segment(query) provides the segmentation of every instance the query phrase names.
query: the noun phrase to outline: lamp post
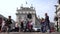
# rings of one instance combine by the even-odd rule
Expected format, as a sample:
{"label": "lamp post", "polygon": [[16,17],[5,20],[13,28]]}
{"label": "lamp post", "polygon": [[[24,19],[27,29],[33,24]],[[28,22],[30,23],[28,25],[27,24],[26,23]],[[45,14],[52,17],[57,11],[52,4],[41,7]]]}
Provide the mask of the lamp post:
{"label": "lamp post", "polygon": [[[59,29],[58,28],[58,17],[56,16],[57,26],[57,33]],[[55,5],[56,9],[56,13],[55,11],[56,14],[57,15],[57,9],[58,5]]]}

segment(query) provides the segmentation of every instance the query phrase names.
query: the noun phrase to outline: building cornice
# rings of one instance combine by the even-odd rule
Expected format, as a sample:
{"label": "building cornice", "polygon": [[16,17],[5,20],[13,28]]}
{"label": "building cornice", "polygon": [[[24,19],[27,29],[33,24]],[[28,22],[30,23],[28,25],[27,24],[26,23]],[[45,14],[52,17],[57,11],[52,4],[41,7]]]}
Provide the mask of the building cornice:
{"label": "building cornice", "polygon": [[[16,13],[16,15],[25,15],[30,13],[24,13],[26,14],[22,13]],[[30,14],[35,15],[37,13],[32,13]]]}

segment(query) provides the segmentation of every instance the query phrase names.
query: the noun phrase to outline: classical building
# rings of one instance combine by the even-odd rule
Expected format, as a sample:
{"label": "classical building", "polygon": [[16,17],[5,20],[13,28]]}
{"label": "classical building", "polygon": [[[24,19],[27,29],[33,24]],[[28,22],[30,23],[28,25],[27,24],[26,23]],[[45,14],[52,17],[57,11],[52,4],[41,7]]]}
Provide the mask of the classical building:
{"label": "classical building", "polygon": [[[34,28],[37,20],[36,15],[36,11],[34,7],[32,6],[29,7],[25,6],[26,7],[22,6],[21,5],[20,9],[17,8],[16,12],[17,11],[16,15],[17,19],[16,19],[20,26],[21,21],[23,21],[26,25],[26,21],[30,20],[31,21],[33,22],[33,26]],[[31,16],[28,16],[29,15]],[[29,19],[29,17],[30,17],[30,18]]]}
{"label": "classical building", "polygon": [[[55,5],[56,9],[56,13],[55,11],[56,14],[57,19],[58,17],[58,23],[60,24],[60,0],[58,0],[58,5]],[[60,26],[60,25],[59,25],[59,26]]]}

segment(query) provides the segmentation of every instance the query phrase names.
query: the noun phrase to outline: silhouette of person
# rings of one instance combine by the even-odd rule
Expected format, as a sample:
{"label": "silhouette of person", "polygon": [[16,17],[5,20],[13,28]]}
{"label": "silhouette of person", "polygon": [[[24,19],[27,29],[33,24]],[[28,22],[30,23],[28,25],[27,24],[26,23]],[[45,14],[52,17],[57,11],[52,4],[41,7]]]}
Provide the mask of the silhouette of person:
{"label": "silhouette of person", "polygon": [[11,29],[11,27],[12,21],[11,16],[8,16],[8,18],[6,22],[6,26],[7,26],[9,33]]}
{"label": "silhouette of person", "polygon": [[50,30],[50,24],[49,17],[47,13],[45,13],[45,21],[47,25],[49,30]]}

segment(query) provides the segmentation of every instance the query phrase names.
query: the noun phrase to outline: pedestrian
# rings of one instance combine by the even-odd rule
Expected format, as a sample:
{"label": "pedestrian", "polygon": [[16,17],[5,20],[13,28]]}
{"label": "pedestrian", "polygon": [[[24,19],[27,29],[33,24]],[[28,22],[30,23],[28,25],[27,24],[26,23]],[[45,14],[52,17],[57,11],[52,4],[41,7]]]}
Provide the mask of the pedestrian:
{"label": "pedestrian", "polygon": [[21,31],[23,31],[24,27],[23,21],[21,21]]}
{"label": "pedestrian", "polygon": [[31,21],[31,31],[33,31],[33,25],[34,25],[33,21]]}
{"label": "pedestrian", "polygon": [[46,25],[45,20],[46,19],[42,18],[41,23],[41,30],[42,32],[46,32]]}
{"label": "pedestrian", "polygon": [[2,22],[2,17],[0,17],[0,31],[1,33]]}
{"label": "pedestrian", "polygon": [[47,26],[50,32],[50,22],[49,17],[47,13],[45,13],[45,21]]}
{"label": "pedestrian", "polygon": [[3,19],[1,31],[2,29],[2,32],[6,32],[7,28],[6,30],[5,21],[5,19]]}
{"label": "pedestrian", "polygon": [[19,27],[17,22],[15,25],[15,32],[19,32]]}
{"label": "pedestrian", "polygon": [[12,21],[11,16],[8,16],[8,18],[6,22],[6,24],[8,32],[10,32],[11,28]]}
{"label": "pedestrian", "polygon": [[33,21],[31,20],[32,21],[28,21],[27,27],[30,33],[31,32],[33,31]]}
{"label": "pedestrian", "polygon": [[30,33],[31,31],[31,22],[29,20],[27,27],[29,31]]}
{"label": "pedestrian", "polygon": [[25,31],[28,31],[28,26],[29,28],[28,24],[29,26],[29,21],[27,21]]}

